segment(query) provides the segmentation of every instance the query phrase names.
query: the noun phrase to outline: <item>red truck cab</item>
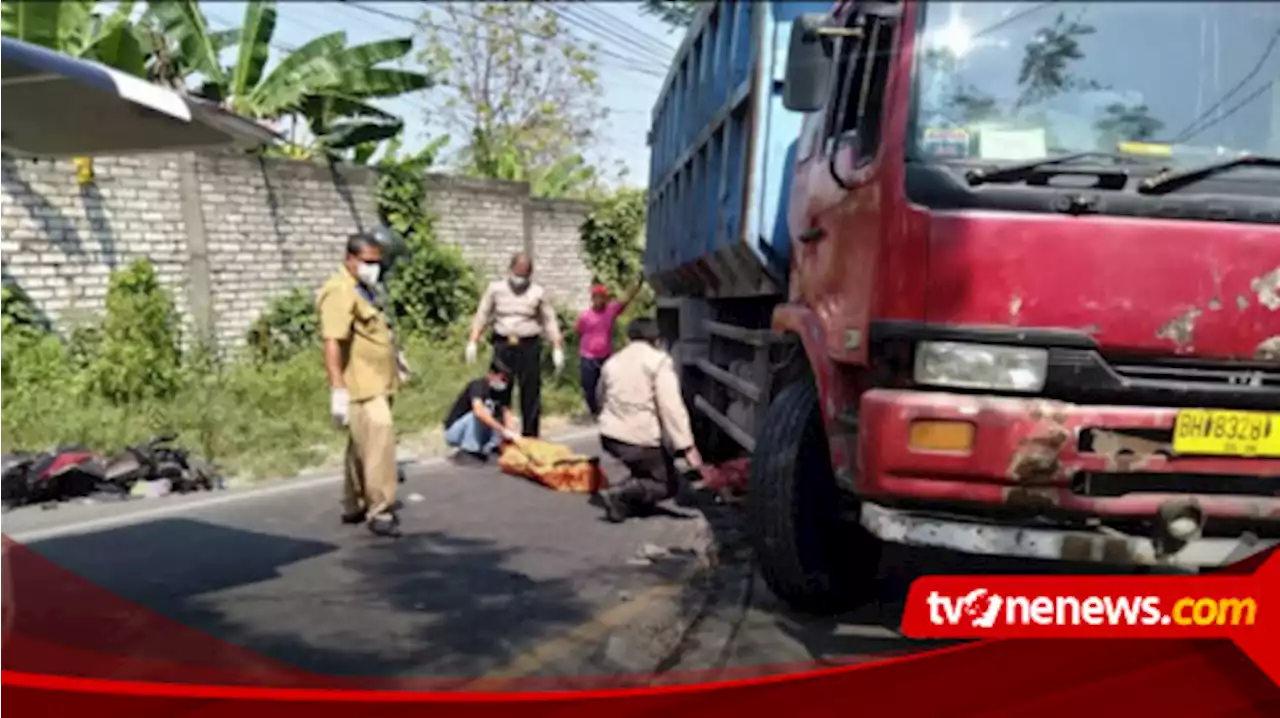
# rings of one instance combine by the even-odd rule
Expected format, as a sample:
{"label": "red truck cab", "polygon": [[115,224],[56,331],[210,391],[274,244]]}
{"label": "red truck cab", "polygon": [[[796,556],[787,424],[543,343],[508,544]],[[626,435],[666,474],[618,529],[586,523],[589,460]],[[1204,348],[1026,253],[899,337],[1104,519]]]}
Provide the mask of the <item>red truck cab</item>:
{"label": "red truck cab", "polygon": [[783,93],[788,110],[805,112],[786,212],[792,242],[786,298],[772,310],[772,334],[800,348],[779,371],[754,449],[750,501],[761,567],[772,589],[797,607],[827,610],[844,604],[867,588],[883,540],[973,553],[1136,566],[1221,566],[1275,545],[1280,536],[1280,46],[1280,5],[1261,3],[841,2],[828,16],[802,15],[793,26]]}

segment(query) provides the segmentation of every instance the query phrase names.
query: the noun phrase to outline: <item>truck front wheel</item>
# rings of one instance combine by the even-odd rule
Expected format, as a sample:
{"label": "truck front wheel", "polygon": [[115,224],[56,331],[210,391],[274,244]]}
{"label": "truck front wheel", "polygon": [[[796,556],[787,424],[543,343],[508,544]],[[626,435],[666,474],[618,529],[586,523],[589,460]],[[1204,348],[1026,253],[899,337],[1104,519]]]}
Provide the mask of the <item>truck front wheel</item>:
{"label": "truck front wheel", "polygon": [[836,486],[816,389],[811,379],[806,377],[786,385],[770,405],[752,459],[747,498],[749,527],[760,570],[768,587],[792,608],[805,612],[827,614],[849,609],[872,596],[880,557],[880,543],[857,524],[841,520],[841,493]]}

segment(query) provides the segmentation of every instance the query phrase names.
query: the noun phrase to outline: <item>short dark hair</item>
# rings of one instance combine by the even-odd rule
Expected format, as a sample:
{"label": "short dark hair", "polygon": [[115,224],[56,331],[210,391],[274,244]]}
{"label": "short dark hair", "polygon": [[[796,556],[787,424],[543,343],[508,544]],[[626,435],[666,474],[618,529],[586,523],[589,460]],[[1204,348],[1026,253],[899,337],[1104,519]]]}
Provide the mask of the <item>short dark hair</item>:
{"label": "short dark hair", "polygon": [[349,256],[357,256],[366,247],[372,245],[381,248],[381,244],[376,237],[369,233],[365,232],[360,232],[349,235],[347,239],[346,251]]}
{"label": "short dark hair", "polygon": [[638,317],[629,322],[626,332],[628,339],[634,341],[644,341],[653,342],[658,340],[661,336],[659,328],[655,319],[648,317]]}
{"label": "short dark hair", "polygon": [[519,263],[522,259],[527,261],[532,269],[533,261],[528,252],[520,251],[513,254],[509,263],[509,268],[513,269],[517,263]]}
{"label": "short dark hair", "polygon": [[490,363],[488,372],[491,374],[500,374],[506,376],[511,376],[511,370],[503,361],[495,357]]}

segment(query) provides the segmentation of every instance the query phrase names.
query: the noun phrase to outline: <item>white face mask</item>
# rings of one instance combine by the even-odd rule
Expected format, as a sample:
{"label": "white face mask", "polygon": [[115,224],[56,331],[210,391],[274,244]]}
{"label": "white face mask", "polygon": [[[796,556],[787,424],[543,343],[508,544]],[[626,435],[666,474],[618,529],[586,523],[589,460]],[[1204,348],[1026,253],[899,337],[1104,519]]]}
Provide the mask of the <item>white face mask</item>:
{"label": "white face mask", "polygon": [[499,393],[504,392],[507,388],[507,383],[499,381],[490,383],[490,387],[492,391]]}
{"label": "white face mask", "polygon": [[378,283],[380,276],[381,267],[379,263],[363,262],[357,266],[356,274],[358,279],[367,286],[372,287]]}
{"label": "white face mask", "polygon": [[510,275],[509,280],[512,287],[517,290],[521,290],[525,288],[529,285],[530,281],[529,277],[522,277],[515,275]]}

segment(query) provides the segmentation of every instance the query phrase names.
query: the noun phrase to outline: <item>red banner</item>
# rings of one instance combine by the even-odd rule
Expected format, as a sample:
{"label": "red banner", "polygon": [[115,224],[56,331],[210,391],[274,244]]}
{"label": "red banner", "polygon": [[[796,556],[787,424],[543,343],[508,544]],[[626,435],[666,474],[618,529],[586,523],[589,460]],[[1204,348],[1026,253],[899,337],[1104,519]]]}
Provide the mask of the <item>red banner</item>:
{"label": "red banner", "polygon": [[[21,714],[95,716],[236,715],[269,710],[273,716],[384,715],[484,716],[488,715],[563,716],[717,715],[741,711],[802,711],[806,717],[885,711],[898,715],[1032,715],[1131,710],[1187,714],[1280,715],[1280,688],[1259,666],[1276,676],[1279,557],[1254,574],[1189,577],[930,577],[913,586],[903,628],[909,635],[993,637],[923,654],[835,668],[792,667],[792,674],[707,683],[711,675],[626,676],[608,680],[520,679],[469,687],[469,693],[455,690],[461,681],[438,679],[352,679],[309,674],[223,642],[119,598],[6,540],[3,697]],[[1108,636],[1109,640],[1057,640],[1057,636]]]}

